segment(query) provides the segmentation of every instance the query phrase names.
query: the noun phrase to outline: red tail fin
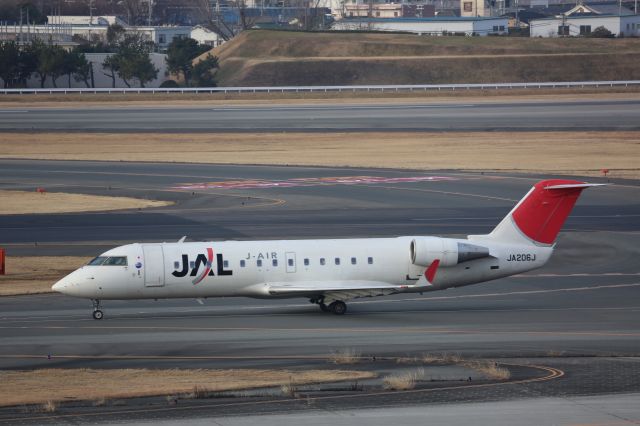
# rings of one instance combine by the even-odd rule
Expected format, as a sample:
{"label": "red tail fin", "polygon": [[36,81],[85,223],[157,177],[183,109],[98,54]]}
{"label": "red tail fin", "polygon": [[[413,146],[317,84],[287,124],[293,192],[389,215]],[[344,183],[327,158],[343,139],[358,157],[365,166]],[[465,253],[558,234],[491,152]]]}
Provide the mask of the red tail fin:
{"label": "red tail fin", "polygon": [[532,240],[545,244],[550,244],[554,242],[561,228],[572,209],[583,189],[594,185],[572,180],[546,180],[536,183],[527,197],[523,199],[512,213],[513,220],[522,233]]}
{"label": "red tail fin", "polygon": [[590,184],[578,181],[557,179],[541,181],[534,185],[526,195],[496,227],[488,236],[468,236],[477,238],[488,237],[494,240],[507,243],[548,245],[552,244],[580,194],[587,187],[604,185],[602,184]]}

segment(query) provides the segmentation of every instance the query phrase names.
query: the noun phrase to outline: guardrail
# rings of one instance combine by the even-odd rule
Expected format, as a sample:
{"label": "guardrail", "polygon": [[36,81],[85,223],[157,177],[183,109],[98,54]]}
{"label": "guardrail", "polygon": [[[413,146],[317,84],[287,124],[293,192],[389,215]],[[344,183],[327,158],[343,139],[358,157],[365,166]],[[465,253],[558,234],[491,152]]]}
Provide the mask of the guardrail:
{"label": "guardrail", "polygon": [[342,86],[285,86],[263,87],[215,87],[193,88],[48,88],[0,89],[0,94],[111,94],[180,93],[184,94],[241,93],[328,92],[377,92],[424,91],[463,90],[535,89],[552,88],[619,87],[640,86],[640,80],[631,80],[627,81],[595,81],[561,82],[517,83],[448,84],[434,85],[364,85]]}

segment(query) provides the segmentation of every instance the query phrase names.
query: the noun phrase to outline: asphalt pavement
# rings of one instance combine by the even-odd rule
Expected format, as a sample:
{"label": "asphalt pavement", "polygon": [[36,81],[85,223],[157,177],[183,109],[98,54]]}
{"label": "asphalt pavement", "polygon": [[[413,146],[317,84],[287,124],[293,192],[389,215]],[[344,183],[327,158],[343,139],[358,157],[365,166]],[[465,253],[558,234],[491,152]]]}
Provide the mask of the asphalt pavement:
{"label": "asphalt pavement", "polygon": [[19,131],[164,132],[242,132],[309,131],[313,132],[350,131],[521,131],[586,130],[638,130],[640,126],[640,100],[599,100],[594,97],[572,102],[529,101],[489,102],[457,101],[445,103],[391,103],[351,104],[342,101],[319,105],[269,105],[174,107],[104,107],[8,108],[0,109],[0,131]]}
{"label": "asphalt pavement", "polygon": [[[340,399],[309,405],[299,403],[242,405],[232,401],[184,410],[155,412],[146,405],[136,414],[100,412],[100,417],[28,417],[27,423],[90,421],[98,422],[145,421],[161,418],[195,422],[223,418],[230,424],[249,423],[248,412],[287,416],[264,419],[268,422],[298,422],[301,411],[311,415],[311,424],[322,422],[315,411],[321,409],[349,417],[351,424],[367,424],[370,414],[357,410],[385,407],[400,423],[414,424],[429,404],[452,403],[451,408],[437,407],[437,418],[445,422],[466,401],[499,401],[507,410],[522,407],[521,398],[537,395],[534,405],[542,410],[554,409],[560,398],[592,396],[591,407],[607,400],[597,419],[619,415],[636,422],[640,417],[640,409],[627,410],[615,404],[615,395],[640,392],[638,356],[640,349],[640,271],[637,260],[640,250],[640,185],[618,180],[614,185],[587,190],[561,233],[555,255],[545,268],[519,276],[448,291],[351,301],[347,316],[326,315],[305,300],[207,299],[203,306],[193,300],[104,302],[105,321],[92,321],[90,302],[58,295],[0,297],[0,368],[7,369],[54,367],[135,368],[235,368],[250,367],[303,368],[326,365],[330,352],[352,347],[368,358],[419,356],[425,353],[446,353],[554,367],[566,373],[545,382],[515,385],[490,392],[469,388],[435,394],[431,392]],[[296,167],[1,160],[0,167],[1,189],[29,189],[39,185],[57,191],[149,197],[176,201],[176,205],[149,210],[82,214],[0,216],[0,244],[12,255],[72,254],[92,256],[120,243],[177,239],[185,235],[192,239],[264,239],[413,235],[461,235],[489,232],[540,176]],[[536,419],[530,410],[525,425],[570,419],[585,420],[586,410],[576,409]],[[486,423],[510,423],[514,416],[493,414]],[[487,413],[487,405],[477,405],[480,413]],[[395,407],[414,407],[400,414]]]}

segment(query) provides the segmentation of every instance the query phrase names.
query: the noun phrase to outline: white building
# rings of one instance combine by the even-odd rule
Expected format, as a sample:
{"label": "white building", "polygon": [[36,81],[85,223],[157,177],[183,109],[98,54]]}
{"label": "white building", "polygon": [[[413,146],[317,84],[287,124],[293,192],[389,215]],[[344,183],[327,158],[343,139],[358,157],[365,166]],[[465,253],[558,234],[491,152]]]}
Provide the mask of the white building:
{"label": "white building", "polygon": [[203,45],[207,45],[212,47],[216,47],[222,44],[224,41],[218,34],[212,31],[205,27],[199,25],[192,28],[190,34],[190,38],[197,40],[199,44]]}
{"label": "white building", "polygon": [[579,15],[561,16],[550,18],[535,19],[530,21],[530,37],[537,37],[583,36],[587,36],[597,28],[602,26],[608,30],[614,35],[627,37],[632,36],[640,36],[640,15],[590,15]]}
{"label": "white building", "polygon": [[[41,25],[26,24],[0,25],[0,40],[14,40],[24,43],[30,43],[32,39],[50,40],[59,45],[70,45],[74,37],[79,37],[91,41],[97,38],[105,41],[109,24],[104,23],[91,25],[87,23],[80,24],[70,23],[56,23],[58,18],[66,17],[53,16],[54,22]],[[146,39],[155,42],[156,50],[161,52],[165,51],[170,43],[176,38],[184,38],[191,37],[195,28],[188,26],[127,26],[118,21],[116,23],[121,24],[127,33],[141,33]],[[216,35],[206,34],[202,31],[196,31],[196,36],[207,44],[211,44],[217,39]],[[76,17],[85,18],[89,19],[89,17]]]}
{"label": "white building", "polygon": [[116,16],[82,16],[60,15],[47,15],[47,22],[50,24],[58,24],[81,25],[111,25],[118,24],[124,26],[128,25],[126,23]]}
{"label": "white building", "polygon": [[332,27],[333,30],[363,30],[386,31],[396,31],[430,35],[456,34],[485,36],[491,34],[506,34],[508,31],[508,17],[435,17],[433,18],[405,18],[397,19],[393,18],[379,19],[372,18],[368,19],[345,19],[335,22]]}

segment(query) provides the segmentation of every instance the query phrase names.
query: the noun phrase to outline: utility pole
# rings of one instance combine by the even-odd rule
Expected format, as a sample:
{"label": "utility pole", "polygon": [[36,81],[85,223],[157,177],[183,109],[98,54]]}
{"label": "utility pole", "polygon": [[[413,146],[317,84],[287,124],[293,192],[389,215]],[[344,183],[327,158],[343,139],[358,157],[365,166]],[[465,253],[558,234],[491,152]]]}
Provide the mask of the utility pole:
{"label": "utility pole", "polygon": [[151,26],[152,26],[152,16],[153,4],[153,0],[148,0],[148,25]]}

